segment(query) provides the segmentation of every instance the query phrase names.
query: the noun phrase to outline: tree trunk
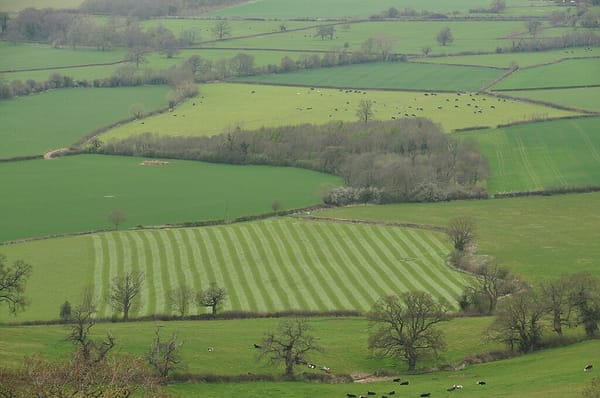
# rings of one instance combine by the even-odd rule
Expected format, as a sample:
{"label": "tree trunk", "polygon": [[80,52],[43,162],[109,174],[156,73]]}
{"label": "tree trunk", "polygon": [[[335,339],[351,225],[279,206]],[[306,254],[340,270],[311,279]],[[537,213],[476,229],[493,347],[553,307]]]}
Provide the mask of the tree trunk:
{"label": "tree trunk", "polygon": [[562,336],[562,322],[560,312],[555,312],[554,315],[553,324],[553,328],[556,333],[560,336]]}
{"label": "tree trunk", "polygon": [[217,313],[217,305],[215,304],[213,305],[212,306],[212,314],[214,317]]}

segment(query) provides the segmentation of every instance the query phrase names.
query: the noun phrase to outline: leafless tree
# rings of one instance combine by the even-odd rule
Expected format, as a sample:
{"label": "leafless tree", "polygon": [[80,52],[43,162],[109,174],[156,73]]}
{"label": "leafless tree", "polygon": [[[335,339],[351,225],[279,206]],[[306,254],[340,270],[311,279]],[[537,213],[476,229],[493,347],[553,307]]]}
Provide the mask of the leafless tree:
{"label": "leafless tree", "polygon": [[285,375],[289,377],[293,377],[293,370],[295,365],[308,363],[308,354],[314,351],[321,352],[324,350],[317,344],[317,339],[309,333],[310,328],[308,322],[304,319],[294,318],[296,319],[286,319],[280,322],[276,331],[270,331],[266,333],[260,346],[260,352],[257,359],[267,358],[270,362],[274,364],[283,362],[285,366]]}
{"label": "leafless tree", "polygon": [[475,222],[471,217],[461,216],[450,219],[448,224],[447,233],[455,249],[459,251],[464,251],[467,246],[472,243],[475,237]]}
{"label": "leafless tree", "polygon": [[169,291],[169,302],[172,310],[177,312],[180,317],[184,317],[188,313],[190,305],[193,303],[195,294],[192,288],[186,285],[183,285]]}
{"label": "leafless tree", "polygon": [[363,100],[365,99],[361,100],[360,101],[356,110],[356,114],[359,119],[365,123],[366,123],[373,117],[374,111],[373,109],[374,103],[372,100]]}
{"label": "leafless tree", "polygon": [[430,353],[437,354],[437,352],[446,348],[442,332],[434,327],[434,325],[447,319],[447,308],[445,304],[435,301],[428,292],[406,292],[399,296],[390,296],[382,298],[376,302],[371,311],[366,316],[371,322],[368,344],[369,348],[377,357],[405,358],[407,362],[409,371],[415,370],[417,362],[423,355]]}
{"label": "leafless tree", "polygon": [[443,27],[439,32],[437,36],[437,40],[440,45],[445,46],[452,43],[454,40],[452,33],[449,27]]}
{"label": "leafless tree", "polygon": [[181,359],[179,353],[179,349],[183,343],[178,343],[176,333],[173,333],[170,339],[166,341],[161,340],[159,326],[155,330],[155,337],[149,350],[146,355],[149,364],[157,371],[163,382],[166,382],[170,372],[180,367],[181,365]]}
{"label": "leafless tree", "polygon": [[540,296],[541,300],[543,301],[547,312],[551,314],[553,321],[552,328],[558,335],[562,335],[562,325],[571,325],[571,315],[574,309],[574,306],[571,300],[571,286],[569,278],[561,277],[553,279],[542,281],[539,286]]}
{"label": "leafless tree", "polygon": [[209,288],[205,290],[198,293],[196,300],[199,306],[211,307],[213,316],[217,314],[217,309],[227,298],[227,293],[225,289],[217,286],[216,283],[212,283]]}
{"label": "leafless tree", "polygon": [[123,313],[123,320],[128,322],[129,316],[129,312],[136,298],[141,291],[144,280],[144,274],[139,272],[133,271],[120,276],[115,277],[111,286],[110,291],[109,301],[111,305],[115,310]]}
{"label": "leafless tree", "polygon": [[115,227],[115,229],[118,229],[120,224],[121,224],[126,221],[127,217],[127,213],[124,210],[116,209],[108,213],[107,217],[108,221],[112,223]]}
{"label": "leafless tree", "polygon": [[214,36],[215,37],[219,40],[222,40],[227,37],[231,36],[231,27],[228,21],[223,19],[221,19],[216,21],[212,28],[212,32]]}
{"label": "leafless tree", "polygon": [[515,292],[519,289],[520,285],[519,281],[512,275],[506,267],[503,267],[495,263],[481,265],[476,272],[480,285],[480,289],[487,298],[488,304],[488,313],[492,313],[496,308],[499,297]]}
{"label": "leafless tree", "polygon": [[21,260],[16,260],[11,267],[6,264],[6,257],[0,253],[0,303],[7,303],[10,312],[15,314],[20,310],[24,309],[27,304],[27,300],[24,295],[25,285],[32,272],[32,266]]}

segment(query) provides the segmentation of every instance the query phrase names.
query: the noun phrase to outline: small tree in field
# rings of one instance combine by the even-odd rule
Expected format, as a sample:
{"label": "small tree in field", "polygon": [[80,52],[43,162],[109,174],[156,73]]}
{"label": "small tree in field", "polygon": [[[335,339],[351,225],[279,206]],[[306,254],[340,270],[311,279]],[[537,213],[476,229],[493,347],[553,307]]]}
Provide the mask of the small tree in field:
{"label": "small tree in field", "polygon": [[15,261],[11,267],[6,264],[6,257],[0,253],[0,303],[7,303],[11,313],[15,314],[27,305],[27,300],[23,294],[25,289],[25,285],[32,271],[31,265],[21,260]]}
{"label": "small tree in field", "polygon": [[199,306],[211,307],[213,316],[217,314],[217,309],[227,298],[227,293],[224,288],[220,288],[214,283],[212,283],[209,288],[205,290],[198,293],[196,300]]}
{"label": "small tree in field", "polygon": [[374,104],[372,100],[361,100],[358,105],[356,112],[357,117],[366,124],[373,116],[374,112],[373,108]]}
{"label": "small tree in field", "polygon": [[139,103],[135,103],[130,106],[129,111],[135,118],[139,118],[143,117],[145,113],[145,109],[143,104]]}
{"label": "small tree in field", "polygon": [[475,223],[473,219],[469,217],[455,217],[450,220],[448,226],[447,233],[452,243],[455,250],[464,251],[467,246],[472,243],[475,237]]}
{"label": "small tree in field", "polygon": [[186,285],[183,285],[169,291],[169,301],[172,310],[178,313],[180,317],[184,317],[188,312],[190,306],[194,300],[194,293],[193,289]]}
{"label": "small tree in field", "polygon": [[437,36],[437,40],[440,45],[445,46],[452,43],[454,39],[451,31],[449,27],[445,27],[440,30],[440,31]]}
{"label": "small tree in field", "polygon": [[139,272],[128,272],[124,275],[115,277],[111,286],[110,291],[109,301],[111,305],[115,310],[123,313],[123,321],[129,321],[129,312],[140,292],[144,281],[144,274]]}
{"label": "small tree in field", "polygon": [[115,229],[119,230],[119,225],[126,221],[127,217],[127,213],[124,210],[116,209],[108,213],[107,217],[108,221],[112,223],[115,227]]}
{"label": "small tree in field", "polygon": [[68,302],[70,301],[66,301],[61,305],[60,310],[60,318],[63,323],[67,323],[71,320],[72,312],[71,304]]}

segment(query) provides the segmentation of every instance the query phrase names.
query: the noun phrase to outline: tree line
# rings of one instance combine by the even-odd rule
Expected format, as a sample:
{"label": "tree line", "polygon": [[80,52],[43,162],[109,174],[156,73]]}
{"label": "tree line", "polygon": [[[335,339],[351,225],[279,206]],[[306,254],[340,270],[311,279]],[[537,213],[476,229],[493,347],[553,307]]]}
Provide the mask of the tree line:
{"label": "tree line", "polygon": [[[236,164],[251,164],[301,167],[341,176],[346,184],[353,188],[376,188],[380,193],[378,198],[368,197],[369,201],[384,202],[411,201],[436,201],[464,197],[486,197],[486,192],[480,186],[487,176],[486,162],[473,141],[458,140],[442,132],[437,125],[427,119],[416,118],[387,121],[351,122],[334,122],[319,126],[308,124],[296,126],[287,126],[247,131],[236,128],[232,131],[210,137],[163,136],[147,133],[98,144],[88,150],[101,153],[138,156],[174,158]],[[331,201],[334,197],[325,195],[325,199]]]}

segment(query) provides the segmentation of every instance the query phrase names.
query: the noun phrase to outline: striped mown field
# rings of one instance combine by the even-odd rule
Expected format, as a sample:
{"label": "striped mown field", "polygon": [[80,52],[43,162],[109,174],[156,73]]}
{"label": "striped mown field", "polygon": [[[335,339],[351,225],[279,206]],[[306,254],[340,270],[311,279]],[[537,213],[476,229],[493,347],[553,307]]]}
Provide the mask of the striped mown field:
{"label": "striped mown field", "polygon": [[130,270],[136,270],[145,273],[145,281],[139,307],[132,315],[170,313],[167,297],[169,290],[186,284],[196,290],[205,289],[212,281],[224,287],[230,296],[223,310],[271,312],[295,309],[316,311],[337,310],[368,310],[380,296],[411,290],[424,290],[455,305],[457,297],[469,282],[469,277],[446,266],[444,259],[449,248],[442,235],[431,231],[408,229],[391,226],[308,221],[292,218],[281,218],[257,222],[202,228],[129,231],[99,234],[92,237],[95,256],[93,271],[93,284],[97,289],[95,293],[100,305],[99,316],[111,316],[113,311],[106,304],[110,282],[114,277]]}

